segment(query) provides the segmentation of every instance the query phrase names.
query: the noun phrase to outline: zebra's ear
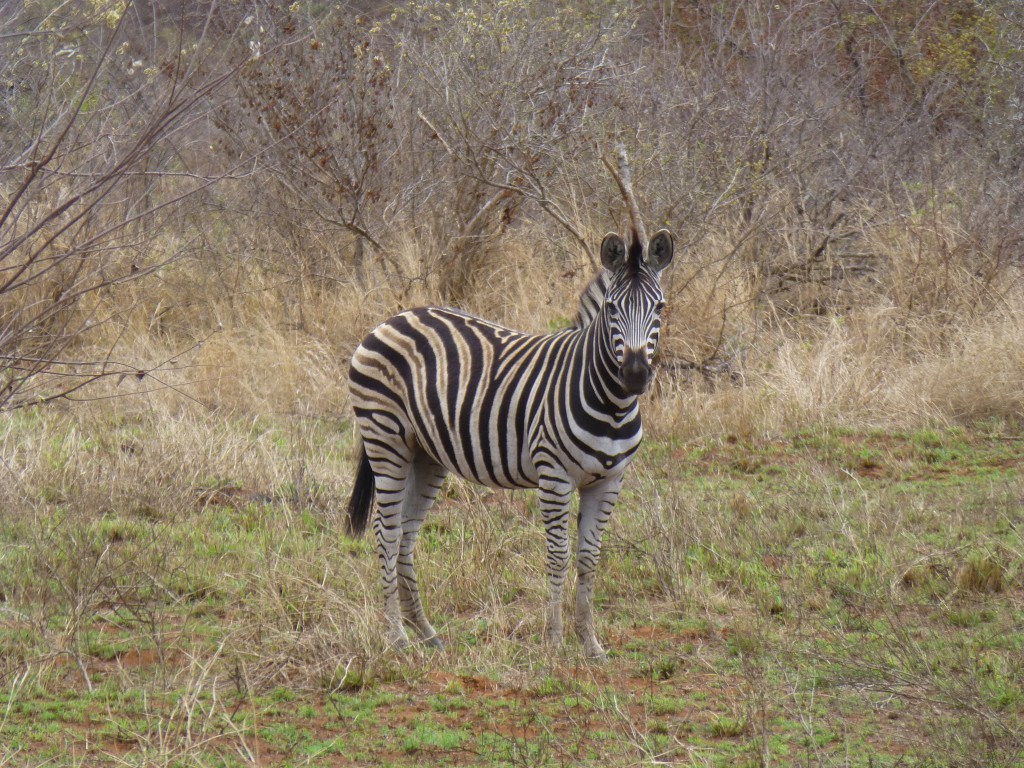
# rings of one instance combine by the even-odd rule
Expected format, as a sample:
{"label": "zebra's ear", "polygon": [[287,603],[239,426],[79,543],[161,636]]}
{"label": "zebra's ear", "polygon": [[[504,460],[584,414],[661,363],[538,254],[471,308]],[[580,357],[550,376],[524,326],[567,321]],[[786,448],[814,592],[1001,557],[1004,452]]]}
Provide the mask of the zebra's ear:
{"label": "zebra's ear", "polygon": [[603,266],[610,271],[614,271],[620,268],[624,264],[626,256],[626,249],[625,244],[621,237],[614,233],[610,233],[605,236],[601,246],[601,258]]}
{"label": "zebra's ear", "polygon": [[672,234],[667,229],[662,229],[657,232],[649,242],[646,262],[650,268],[659,273],[671,263],[674,253],[674,242]]}

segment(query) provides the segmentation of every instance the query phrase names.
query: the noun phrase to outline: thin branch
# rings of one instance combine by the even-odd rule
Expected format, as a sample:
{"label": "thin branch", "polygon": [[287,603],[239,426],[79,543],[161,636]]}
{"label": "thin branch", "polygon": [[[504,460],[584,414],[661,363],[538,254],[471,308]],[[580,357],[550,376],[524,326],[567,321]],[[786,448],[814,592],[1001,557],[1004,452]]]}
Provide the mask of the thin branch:
{"label": "thin branch", "polygon": [[624,145],[620,144],[616,147],[617,166],[612,164],[608,157],[603,155],[601,159],[615,181],[626,204],[633,230],[636,232],[641,244],[646,249],[648,240],[638,204],[632,186],[631,171],[626,150]]}

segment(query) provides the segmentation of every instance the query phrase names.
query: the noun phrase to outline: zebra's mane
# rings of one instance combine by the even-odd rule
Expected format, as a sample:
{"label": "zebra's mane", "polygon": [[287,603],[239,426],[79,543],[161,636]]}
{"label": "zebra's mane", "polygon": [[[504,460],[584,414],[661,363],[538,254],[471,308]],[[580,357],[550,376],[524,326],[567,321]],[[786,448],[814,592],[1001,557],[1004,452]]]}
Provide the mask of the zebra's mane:
{"label": "zebra's mane", "polygon": [[584,289],[580,296],[578,310],[574,319],[573,328],[581,330],[589,326],[597,316],[604,302],[611,279],[611,273],[602,269],[593,278]]}

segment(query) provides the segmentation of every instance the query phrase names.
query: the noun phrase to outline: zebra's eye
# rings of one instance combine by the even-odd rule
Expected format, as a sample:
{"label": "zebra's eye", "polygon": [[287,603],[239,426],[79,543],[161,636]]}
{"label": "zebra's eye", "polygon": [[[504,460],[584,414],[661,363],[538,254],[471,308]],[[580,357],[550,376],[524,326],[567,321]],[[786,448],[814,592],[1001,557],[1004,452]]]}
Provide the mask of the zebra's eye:
{"label": "zebra's eye", "polygon": [[605,310],[609,318],[613,318],[617,317],[619,309],[618,305],[611,301],[605,301]]}
{"label": "zebra's eye", "polygon": [[665,307],[665,303],[663,300],[657,302],[654,309],[655,314],[661,315]]}

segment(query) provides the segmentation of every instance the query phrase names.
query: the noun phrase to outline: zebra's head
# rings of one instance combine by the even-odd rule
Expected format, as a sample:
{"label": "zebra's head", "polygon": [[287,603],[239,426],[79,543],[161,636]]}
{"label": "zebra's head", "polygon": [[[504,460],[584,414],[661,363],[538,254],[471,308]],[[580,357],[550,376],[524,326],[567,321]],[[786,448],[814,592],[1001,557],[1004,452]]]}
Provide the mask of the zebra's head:
{"label": "zebra's head", "polygon": [[639,395],[645,392],[653,378],[652,360],[658,345],[662,314],[665,304],[660,275],[673,259],[674,241],[670,231],[660,230],[650,240],[646,249],[634,230],[628,247],[618,234],[607,234],[600,247],[603,266],[612,273],[602,312],[607,327],[618,378],[627,395]]}

